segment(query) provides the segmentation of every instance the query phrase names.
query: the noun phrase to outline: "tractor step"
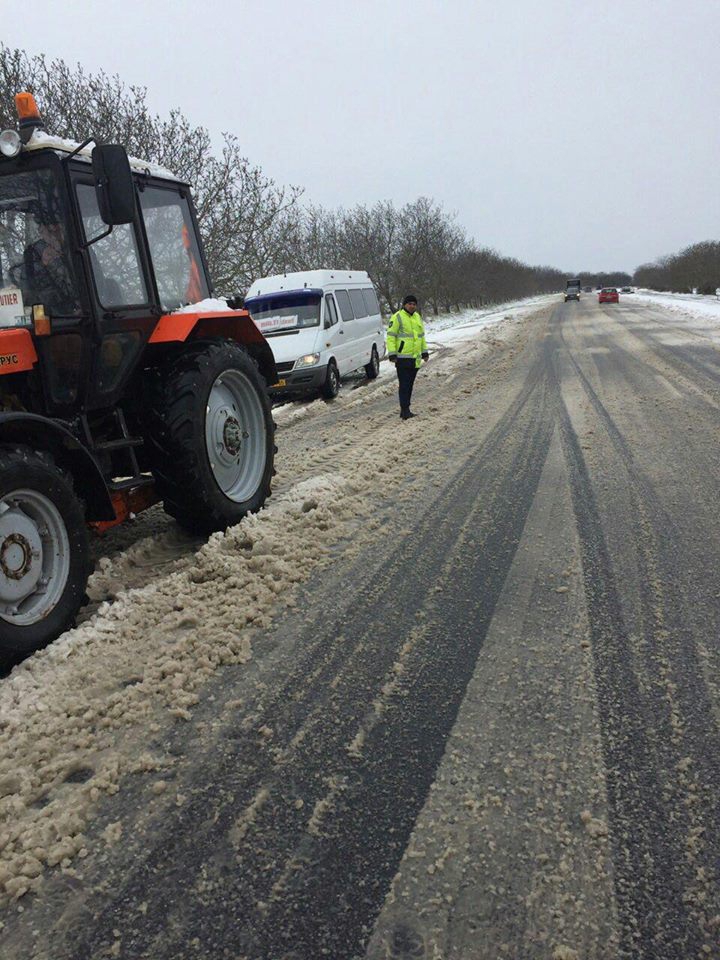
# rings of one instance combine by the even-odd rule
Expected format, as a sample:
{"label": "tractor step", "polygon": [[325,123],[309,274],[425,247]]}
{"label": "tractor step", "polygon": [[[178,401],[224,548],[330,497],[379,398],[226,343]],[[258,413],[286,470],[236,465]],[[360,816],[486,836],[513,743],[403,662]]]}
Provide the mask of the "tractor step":
{"label": "tractor step", "polygon": [[108,441],[97,442],[94,447],[95,451],[112,451],[140,446],[144,443],[142,438],[126,437],[120,437],[120,438]]}
{"label": "tractor step", "polygon": [[140,474],[133,477],[126,478],[117,481],[113,481],[108,484],[108,489],[113,493],[128,490],[137,487],[142,487],[154,484],[154,479],[151,475],[145,474]]}
{"label": "tractor step", "polygon": [[90,528],[97,534],[101,535],[111,528],[152,506],[159,501],[159,497],[153,484],[145,482],[138,484],[137,477],[130,480],[121,482],[131,482],[134,486],[130,489],[111,489],[111,498],[116,517],[109,521],[96,521],[89,524]]}

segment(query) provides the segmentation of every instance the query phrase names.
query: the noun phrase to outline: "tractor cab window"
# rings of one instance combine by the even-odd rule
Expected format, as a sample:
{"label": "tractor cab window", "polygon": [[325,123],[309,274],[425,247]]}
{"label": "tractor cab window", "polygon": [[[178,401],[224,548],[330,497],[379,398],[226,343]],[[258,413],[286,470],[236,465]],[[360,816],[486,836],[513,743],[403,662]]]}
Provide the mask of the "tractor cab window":
{"label": "tractor cab window", "polygon": [[47,168],[0,176],[0,291],[9,291],[15,297],[25,321],[29,322],[32,304],[43,304],[51,316],[76,316],[80,310],[79,294],[71,259],[64,212],[61,206],[55,173]]}
{"label": "tractor cab window", "polygon": [[[146,304],[148,300],[147,290],[142,271],[134,229],[130,223],[115,226],[109,234],[91,245],[88,250],[99,302],[106,308]],[[107,231],[107,227],[100,215],[94,185],[79,183],[76,188],[79,207],[86,241],[91,241]]]}
{"label": "tractor cab window", "polygon": [[177,189],[152,186],[147,186],[139,194],[150,254],[162,308],[167,312],[188,304],[199,302],[210,295],[187,199]]}

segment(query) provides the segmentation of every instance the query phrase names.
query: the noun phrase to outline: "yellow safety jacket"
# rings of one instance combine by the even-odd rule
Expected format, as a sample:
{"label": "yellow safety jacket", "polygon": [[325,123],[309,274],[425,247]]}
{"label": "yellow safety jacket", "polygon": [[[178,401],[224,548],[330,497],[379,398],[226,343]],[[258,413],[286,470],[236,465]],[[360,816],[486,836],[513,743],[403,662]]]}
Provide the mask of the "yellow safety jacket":
{"label": "yellow safety jacket", "polygon": [[411,315],[402,308],[391,317],[387,333],[387,351],[390,356],[414,358],[416,367],[420,368],[422,354],[428,351],[422,318],[418,311]]}

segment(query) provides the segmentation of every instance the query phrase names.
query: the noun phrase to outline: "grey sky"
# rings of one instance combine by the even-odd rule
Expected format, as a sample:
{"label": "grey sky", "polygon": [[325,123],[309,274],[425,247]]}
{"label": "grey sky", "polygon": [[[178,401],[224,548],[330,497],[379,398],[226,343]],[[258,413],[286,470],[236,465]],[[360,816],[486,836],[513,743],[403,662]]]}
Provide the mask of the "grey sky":
{"label": "grey sky", "polygon": [[568,270],[633,268],[640,262],[699,240],[720,237],[720,201],[718,91],[720,87],[720,3],[716,0],[464,0],[389,0],[292,2],[288,0],[112,2],[25,0],[17,17],[3,17],[3,42],[112,73],[148,88],[151,105],[161,113],[177,105],[196,123],[237,134],[247,156],[278,181],[304,186],[308,199],[331,206],[390,199],[402,203],[424,193],[444,203],[478,242],[533,263],[545,263]]}

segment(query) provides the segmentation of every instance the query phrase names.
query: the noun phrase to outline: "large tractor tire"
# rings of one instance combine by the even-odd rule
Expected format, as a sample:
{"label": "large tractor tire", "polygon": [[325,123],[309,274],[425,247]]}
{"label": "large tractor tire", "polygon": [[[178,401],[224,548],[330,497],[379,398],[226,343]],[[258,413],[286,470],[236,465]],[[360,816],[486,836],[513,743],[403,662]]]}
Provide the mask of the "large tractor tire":
{"label": "large tractor tire", "polygon": [[156,483],[166,511],[185,527],[195,532],[210,533],[238,523],[246,514],[259,510],[269,496],[274,462],[274,427],[266,385],[255,362],[239,344],[225,340],[195,342],[156,373],[150,389],[150,406],[146,440]]}
{"label": "large tractor tire", "polygon": [[26,655],[46,645],[71,626],[84,600],[90,565],[88,536],[83,507],[76,495],[70,477],[57,466],[48,454],[25,447],[0,446],[0,653],[11,658]]}

